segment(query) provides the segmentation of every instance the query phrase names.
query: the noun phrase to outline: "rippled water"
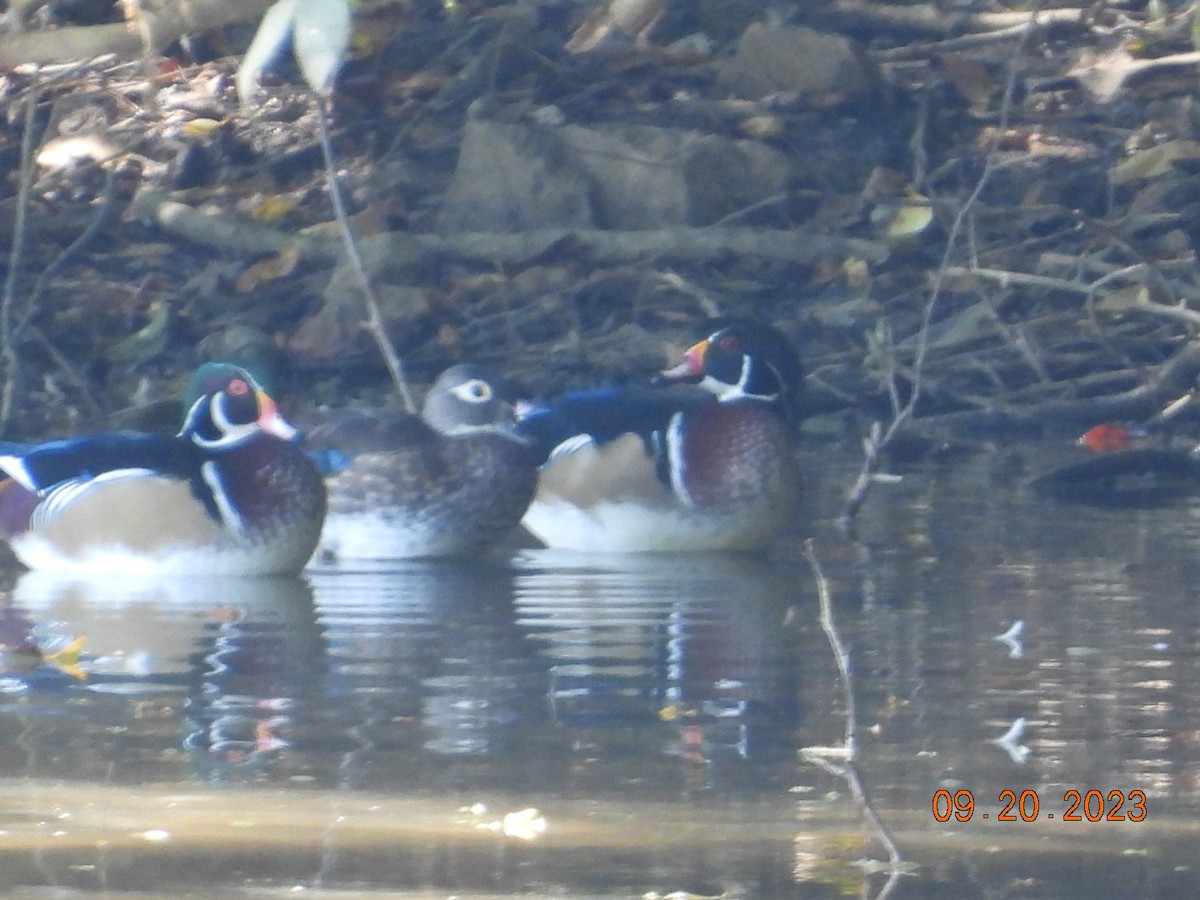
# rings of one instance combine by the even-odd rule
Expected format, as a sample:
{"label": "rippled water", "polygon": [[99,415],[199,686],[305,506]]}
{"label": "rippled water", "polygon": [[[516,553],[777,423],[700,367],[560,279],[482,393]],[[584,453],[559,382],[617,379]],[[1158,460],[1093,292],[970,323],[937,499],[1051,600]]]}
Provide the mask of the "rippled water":
{"label": "rippled water", "polygon": [[[734,557],[602,558],[524,550],[511,559],[361,570],[315,569],[302,578],[81,585],[17,573],[0,621],[0,891],[39,893],[46,887],[147,894],[374,892],[418,896],[640,897],[675,892],[724,897],[860,896],[883,887],[885,851],[845,779],[801,754],[801,748],[842,746],[846,700],[818,612],[818,580],[797,537],[767,561]],[[998,454],[906,474],[903,482],[876,486],[851,542],[829,524],[848,474],[814,462],[814,521],[808,528],[850,662],[858,732],[856,766],[870,802],[905,860],[893,897],[1200,897],[1194,857],[1200,822],[1200,556],[1200,507],[1115,512],[1034,498]],[[969,822],[933,813],[937,791],[975,805]],[[1145,821],[1088,821],[1116,811],[1113,790],[1127,798],[1119,813],[1137,815],[1132,794],[1145,793]],[[1063,822],[1069,791],[1098,791]],[[1001,822],[1006,789],[1024,803]],[[83,637],[76,668],[68,647]]]}

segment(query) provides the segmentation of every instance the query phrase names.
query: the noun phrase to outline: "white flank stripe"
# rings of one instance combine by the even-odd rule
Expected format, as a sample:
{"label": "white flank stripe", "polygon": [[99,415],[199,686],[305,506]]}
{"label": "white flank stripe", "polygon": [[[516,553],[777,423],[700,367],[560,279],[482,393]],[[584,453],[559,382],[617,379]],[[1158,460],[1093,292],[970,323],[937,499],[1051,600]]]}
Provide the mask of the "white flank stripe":
{"label": "white flank stripe", "polygon": [[687,490],[684,479],[685,471],[685,463],[682,455],[683,431],[683,413],[675,413],[671,419],[665,437],[669,474],[672,488],[678,500],[686,506],[692,506],[693,502]]}
{"label": "white flank stripe", "polygon": [[227,528],[239,535],[244,534],[244,524],[241,517],[231,502],[224,488],[216,463],[210,460],[202,464],[201,471],[205,483],[209,486],[222,519]]}

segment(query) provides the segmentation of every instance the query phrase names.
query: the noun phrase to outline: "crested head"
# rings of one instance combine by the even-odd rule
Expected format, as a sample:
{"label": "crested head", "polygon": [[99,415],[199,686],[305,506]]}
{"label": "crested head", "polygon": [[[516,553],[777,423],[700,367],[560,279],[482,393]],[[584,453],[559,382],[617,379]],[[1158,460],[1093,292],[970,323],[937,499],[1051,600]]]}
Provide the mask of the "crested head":
{"label": "crested head", "polygon": [[445,434],[455,434],[479,431],[511,431],[516,421],[515,406],[517,391],[510,382],[483,366],[472,364],[458,364],[443,372],[431,388],[425,400],[421,416],[426,423],[436,430]]}
{"label": "crested head", "polygon": [[180,436],[189,438],[199,446],[214,449],[236,445],[260,433],[266,433],[283,440],[293,440],[297,434],[296,430],[281,417],[275,403],[246,369],[229,363],[207,363],[199,368],[190,381],[186,392],[196,396],[186,414]]}
{"label": "crested head", "polygon": [[751,355],[760,358],[774,368],[786,390],[798,390],[802,385],[805,374],[803,365],[793,341],[777,328],[761,320],[740,316],[723,316],[709,319],[700,324],[696,339],[712,339],[718,335],[737,338]]}
{"label": "crested head", "polygon": [[740,320],[711,320],[720,326],[687,350],[682,363],[662,374],[661,379],[670,383],[696,383],[723,399],[746,397],[774,400],[787,393],[791,378],[799,378],[802,373],[798,358],[790,343],[781,333],[762,323]]}

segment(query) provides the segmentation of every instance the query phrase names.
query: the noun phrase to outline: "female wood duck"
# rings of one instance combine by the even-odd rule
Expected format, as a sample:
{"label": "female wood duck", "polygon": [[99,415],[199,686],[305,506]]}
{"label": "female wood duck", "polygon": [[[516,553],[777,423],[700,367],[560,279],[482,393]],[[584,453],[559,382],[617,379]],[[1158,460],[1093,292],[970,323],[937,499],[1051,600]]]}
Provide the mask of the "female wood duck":
{"label": "female wood duck", "polygon": [[296,439],[297,433],[279,414],[275,403],[243,368],[227,364],[207,364],[194,377],[195,396],[178,435],[114,432],[25,446],[10,444],[1,446],[0,467],[10,480],[0,483],[0,531],[25,566],[78,575],[117,574],[182,574],[261,575],[299,572],[315,549],[325,511],[325,491],[320,475]]}
{"label": "female wood duck", "polygon": [[321,542],[321,556],[333,559],[393,559],[458,556],[481,551],[505,537],[517,525],[533,497],[537,478],[536,461],[526,443],[517,436],[509,384],[481,366],[465,364],[451,367],[438,378],[428,394],[420,417],[408,414],[348,413],[312,429],[307,436],[308,444],[326,475],[331,505]]}
{"label": "female wood duck", "polygon": [[541,469],[537,495],[522,524],[548,546],[587,551],[650,552],[760,549],[770,544],[793,521],[803,488],[792,448],[793,432],[784,373],[798,379],[800,365],[790,345],[773,329],[753,322],[720,320],[714,331],[687,351],[683,363],[660,376],[665,384],[699,384],[704,396],[672,390],[631,392],[617,391],[573,395],[568,402],[526,411],[522,423],[543,449],[571,430],[568,424],[593,423],[583,434],[560,442]]}

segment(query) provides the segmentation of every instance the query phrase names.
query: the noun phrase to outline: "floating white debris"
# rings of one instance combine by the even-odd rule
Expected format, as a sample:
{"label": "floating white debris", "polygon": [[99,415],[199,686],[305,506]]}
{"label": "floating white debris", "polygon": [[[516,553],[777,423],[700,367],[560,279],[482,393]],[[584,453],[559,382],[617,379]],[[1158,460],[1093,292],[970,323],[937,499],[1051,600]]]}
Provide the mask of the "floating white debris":
{"label": "floating white debris", "polygon": [[1030,748],[1020,743],[1027,721],[1023,716],[1014,721],[1007,732],[999,738],[994,740],[993,743],[1005,750],[1013,761],[1019,764],[1023,764],[1031,752]]}
{"label": "floating white debris", "polygon": [[801,748],[799,752],[802,758],[810,762],[829,761],[850,761],[854,759],[854,746],[848,743],[838,746],[812,746]]}
{"label": "floating white debris", "polygon": [[1024,628],[1024,620],[1017,620],[1007,631],[1002,634],[994,636],[994,640],[1003,643],[1009,647],[1010,651],[1010,658],[1021,658],[1023,655],[1023,646],[1020,639]]}
{"label": "floating white debris", "polygon": [[532,840],[547,831],[547,822],[538,809],[530,807],[519,811],[506,814],[502,821],[502,831],[506,836],[518,838],[524,840]]}

